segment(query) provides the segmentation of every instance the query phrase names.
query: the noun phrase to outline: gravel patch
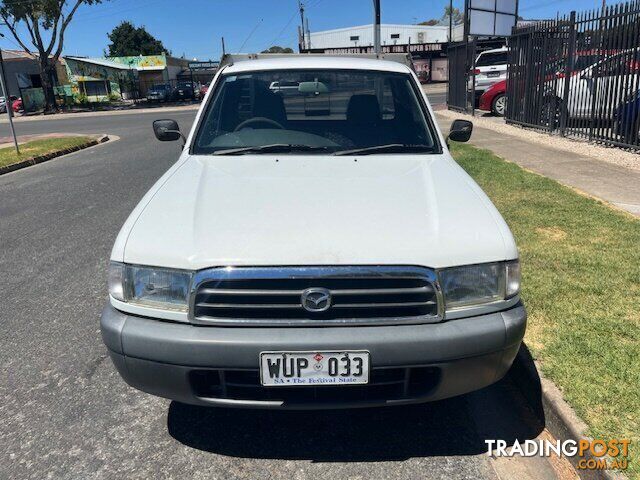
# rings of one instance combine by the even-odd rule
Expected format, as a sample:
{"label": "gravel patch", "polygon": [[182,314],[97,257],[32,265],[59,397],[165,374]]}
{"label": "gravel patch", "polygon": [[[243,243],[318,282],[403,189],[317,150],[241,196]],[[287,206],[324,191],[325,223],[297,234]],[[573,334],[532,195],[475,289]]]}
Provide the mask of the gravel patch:
{"label": "gravel patch", "polygon": [[[613,147],[597,145],[583,141],[545,134],[533,130],[505,124],[503,120],[495,117],[489,117],[477,116],[472,119],[473,123],[477,126],[498,132],[519,137],[534,143],[585,156],[634,170],[640,171],[640,154]],[[456,111],[440,110],[437,114],[451,119],[465,117],[469,117]]]}

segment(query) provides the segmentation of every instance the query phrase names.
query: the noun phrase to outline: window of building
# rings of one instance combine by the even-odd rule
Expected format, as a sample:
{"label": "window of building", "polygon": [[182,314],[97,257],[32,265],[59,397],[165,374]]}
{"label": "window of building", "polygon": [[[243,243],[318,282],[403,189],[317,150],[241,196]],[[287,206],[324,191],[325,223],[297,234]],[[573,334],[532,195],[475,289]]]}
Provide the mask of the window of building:
{"label": "window of building", "polygon": [[357,41],[359,40],[359,36],[350,36],[350,41]]}
{"label": "window of building", "polygon": [[391,39],[398,39],[400,38],[400,34],[391,34]]}
{"label": "window of building", "polygon": [[106,96],[111,93],[110,82],[102,81],[85,81],[83,82],[79,82],[79,88],[80,92],[89,96]]}

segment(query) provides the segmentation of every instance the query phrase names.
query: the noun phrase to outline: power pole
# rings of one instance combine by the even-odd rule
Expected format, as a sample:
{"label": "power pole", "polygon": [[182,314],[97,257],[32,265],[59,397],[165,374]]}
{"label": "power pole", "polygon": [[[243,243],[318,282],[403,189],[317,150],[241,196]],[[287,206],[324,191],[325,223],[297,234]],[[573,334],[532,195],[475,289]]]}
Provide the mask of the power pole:
{"label": "power pole", "polygon": [[452,32],[453,34],[453,0],[450,0],[449,11],[449,36],[448,41],[451,42],[453,41]]}
{"label": "power pole", "polygon": [[[20,153],[18,142],[13,122],[12,113],[12,103],[6,87],[6,81],[4,65],[2,54],[2,50],[0,48],[0,82],[5,100],[6,112],[7,112],[10,128],[12,134],[17,155],[21,154]],[[1,33],[0,36],[5,37]]]}
{"label": "power pole", "polygon": [[373,0],[374,4],[374,51],[376,55],[380,55],[381,51],[381,47],[380,42],[381,41],[380,34],[380,21],[381,23],[380,16],[381,18],[380,9],[380,0]]}
{"label": "power pole", "polygon": [[298,1],[298,3],[301,21],[301,30],[302,48],[306,50],[305,28],[304,9],[304,4],[299,0]]}

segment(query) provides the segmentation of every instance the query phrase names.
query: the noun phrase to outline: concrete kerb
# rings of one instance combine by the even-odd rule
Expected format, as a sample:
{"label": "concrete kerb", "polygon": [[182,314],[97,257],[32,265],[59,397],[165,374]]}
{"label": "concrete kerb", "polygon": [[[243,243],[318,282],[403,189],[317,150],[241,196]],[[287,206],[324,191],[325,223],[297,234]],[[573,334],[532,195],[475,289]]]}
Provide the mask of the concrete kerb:
{"label": "concrete kerb", "polygon": [[93,139],[80,145],[63,149],[26,159],[16,163],[0,167],[0,175],[6,174],[18,170],[41,163],[72,153],[118,139],[116,137],[105,135],[100,135]]}
{"label": "concrete kerb", "polygon": [[[551,381],[543,376],[539,362],[533,359],[527,347],[523,344],[508,375],[512,381],[520,391],[534,413],[540,421],[542,426],[546,428],[554,438],[563,442],[569,440],[576,442],[583,440],[593,440],[586,433],[588,429],[587,425],[564,399],[561,390]],[[596,458],[587,451],[583,457],[567,457],[582,480],[628,480],[623,474],[607,470],[590,470],[578,467],[578,461],[582,459],[588,460],[592,459],[596,461],[606,457]]]}

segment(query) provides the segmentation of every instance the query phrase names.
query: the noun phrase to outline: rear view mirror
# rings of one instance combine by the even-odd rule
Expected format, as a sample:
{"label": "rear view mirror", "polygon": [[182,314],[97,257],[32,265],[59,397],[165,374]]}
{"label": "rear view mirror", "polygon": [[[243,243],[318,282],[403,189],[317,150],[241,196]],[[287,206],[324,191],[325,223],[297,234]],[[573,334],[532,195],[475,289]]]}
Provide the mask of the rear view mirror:
{"label": "rear view mirror", "polygon": [[452,140],[458,142],[468,142],[471,137],[473,129],[473,123],[466,120],[457,119],[452,123],[449,135],[446,141]]}
{"label": "rear view mirror", "polygon": [[329,93],[329,89],[327,85],[322,82],[316,81],[311,82],[301,82],[298,87],[298,91],[301,93],[311,93],[316,94],[325,93]]}
{"label": "rear view mirror", "polygon": [[161,141],[175,141],[181,138],[185,140],[182,134],[176,121],[169,119],[165,119],[163,120],[157,120],[153,122],[153,127],[154,133],[157,139]]}

